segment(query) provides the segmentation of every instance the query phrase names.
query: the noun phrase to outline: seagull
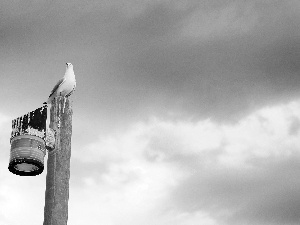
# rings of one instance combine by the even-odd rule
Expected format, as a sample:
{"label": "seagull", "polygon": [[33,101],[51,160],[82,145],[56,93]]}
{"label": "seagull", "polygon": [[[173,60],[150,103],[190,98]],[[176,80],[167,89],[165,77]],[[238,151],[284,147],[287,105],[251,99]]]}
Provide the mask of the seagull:
{"label": "seagull", "polygon": [[51,104],[52,100],[57,96],[61,96],[68,97],[74,92],[76,86],[75,73],[74,75],[73,65],[70,63],[66,63],[66,71],[64,77],[58,81],[51,92],[51,93],[46,103],[45,101],[44,104]]}

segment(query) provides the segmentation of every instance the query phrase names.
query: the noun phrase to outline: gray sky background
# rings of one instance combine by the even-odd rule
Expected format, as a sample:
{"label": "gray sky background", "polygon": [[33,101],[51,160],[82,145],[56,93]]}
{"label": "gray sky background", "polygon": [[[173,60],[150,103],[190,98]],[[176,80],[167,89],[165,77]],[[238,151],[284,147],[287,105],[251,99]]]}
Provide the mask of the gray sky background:
{"label": "gray sky background", "polygon": [[5,0],[0,2],[0,98],[2,105],[0,109],[0,166],[0,225],[42,224],[46,173],[36,177],[21,177],[13,175],[7,170],[10,145],[11,120],[41,106],[57,81],[64,75],[66,61],[73,64],[77,82],[76,92],[72,97],[74,103],[69,211],[69,224],[144,225],[233,225],[237,224],[254,225],[294,225],[300,223],[300,89],[300,2],[295,0],[251,0],[245,1],[223,0],[115,0],[89,1]]}

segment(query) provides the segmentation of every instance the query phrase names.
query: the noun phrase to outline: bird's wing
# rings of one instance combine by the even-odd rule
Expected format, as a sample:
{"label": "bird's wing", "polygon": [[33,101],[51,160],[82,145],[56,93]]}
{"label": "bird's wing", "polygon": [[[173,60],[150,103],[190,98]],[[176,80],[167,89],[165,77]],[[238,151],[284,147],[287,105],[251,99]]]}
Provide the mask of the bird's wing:
{"label": "bird's wing", "polygon": [[54,87],[52,91],[51,92],[49,97],[51,97],[59,87],[60,86],[66,81],[66,80],[65,76],[64,78],[60,79]]}

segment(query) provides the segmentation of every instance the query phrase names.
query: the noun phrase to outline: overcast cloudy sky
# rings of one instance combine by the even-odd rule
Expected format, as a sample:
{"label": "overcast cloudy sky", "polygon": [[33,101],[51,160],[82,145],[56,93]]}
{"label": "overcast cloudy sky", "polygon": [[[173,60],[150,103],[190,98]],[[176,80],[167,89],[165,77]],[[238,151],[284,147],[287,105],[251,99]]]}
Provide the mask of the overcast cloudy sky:
{"label": "overcast cloudy sky", "polygon": [[66,62],[73,63],[78,87],[73,97],[73,127],[69,211],[68,225],[92,224],[126,225],[300,225],[300,2],[296,0],[88,0],[61,1],[55,0],[2,0],[0,4],[0,174],[0,225],[21,225],[43,224],[46,171],[35,177],[20,177],[8,172],[10,144],[11,120],[41,106],[48,96],[55,83],[64,75]]}

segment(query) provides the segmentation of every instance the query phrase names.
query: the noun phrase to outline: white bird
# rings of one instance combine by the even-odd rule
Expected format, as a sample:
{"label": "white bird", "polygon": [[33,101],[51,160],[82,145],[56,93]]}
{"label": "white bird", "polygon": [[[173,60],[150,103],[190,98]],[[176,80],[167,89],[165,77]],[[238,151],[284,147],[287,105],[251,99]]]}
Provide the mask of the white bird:
{"label": "white bird", "polygon": [[51,93],[48,99],[44,104],[51,104],[52,100],[57,96],[61,96],[68,97],[72,94],[75,89],[76,85],[75,74],[74,75],[73,65],[70,63],[66,63],[66,71],[64,77],[58,81],[51,92]]}

